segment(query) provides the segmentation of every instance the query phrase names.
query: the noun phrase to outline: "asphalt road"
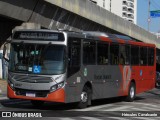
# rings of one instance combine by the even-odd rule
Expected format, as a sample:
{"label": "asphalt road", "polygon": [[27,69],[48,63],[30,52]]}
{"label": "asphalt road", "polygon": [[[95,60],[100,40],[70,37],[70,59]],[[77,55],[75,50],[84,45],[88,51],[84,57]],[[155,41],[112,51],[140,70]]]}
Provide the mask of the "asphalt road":
{"label": "asphalt road", "polygon": [[[45,103],[43,106],[35,107],[29,102],[31,101],[21,100],[1,100],[0,103],[0,108],[1,114],[6,111],[18,113],[25,114],[26,111],[30,113],[40,113],[42,117],[43,118],[33,118],[36,119],[44,119],[46,116],[45,120],[50,119],[54,117],[54,120],[63,120],[61,119],[69,120],[78,119],[76,118],[83,120],[91,120],[89,119],[96,120],[108,119],[119,120],[127,120],[131,118],[133,119],[150,120],[159,120],[160,118],[160,88],[158,88],[138,95],[137,96],[134,102],[125,102],[122,97],[112,98],[108,99],[96,100],[92,102],[92,106],[89,107],[84,109],[78,109],[76,108],[76,104],[67,104],[49,103]],[[17,113],[13,116],[16,117]],[[2,119],[7,119],[8,120],[8,118],[4,118]],[[144,116],[144,114],[146,115],[148,116]],[[20,117],[17,118],[21,118],[21,115]],[[26,119],[28,118],[23,118]]]}

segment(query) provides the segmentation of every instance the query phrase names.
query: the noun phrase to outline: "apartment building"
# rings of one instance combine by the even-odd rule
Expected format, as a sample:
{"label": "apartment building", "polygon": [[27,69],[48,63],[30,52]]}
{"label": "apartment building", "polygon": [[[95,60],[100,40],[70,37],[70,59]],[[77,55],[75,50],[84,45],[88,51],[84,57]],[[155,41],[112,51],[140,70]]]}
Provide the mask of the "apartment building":
{"label": "apartment building", "polygon": [[89,0],[91,1],[101,7],[102,7],[107,10],[127,20],[136,24],[137,24],[137,0]]}

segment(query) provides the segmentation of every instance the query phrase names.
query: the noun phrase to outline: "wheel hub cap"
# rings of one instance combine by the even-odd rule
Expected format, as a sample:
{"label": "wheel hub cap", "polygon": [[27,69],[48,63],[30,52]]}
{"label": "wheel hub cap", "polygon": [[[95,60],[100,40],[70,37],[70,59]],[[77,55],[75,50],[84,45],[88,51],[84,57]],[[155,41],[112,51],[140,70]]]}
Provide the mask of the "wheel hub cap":
{"label": "wheel hub cap", "polygon": [[81,97],[81,101],[83,102],[87,102],[88,97],[86,92],[82,92]]}
{"label": "wheel hub cap", "polygon": [[133,92],[135,92],[133,87],[131,87],[130,94],[131,98],[133,98],[135,93]]}

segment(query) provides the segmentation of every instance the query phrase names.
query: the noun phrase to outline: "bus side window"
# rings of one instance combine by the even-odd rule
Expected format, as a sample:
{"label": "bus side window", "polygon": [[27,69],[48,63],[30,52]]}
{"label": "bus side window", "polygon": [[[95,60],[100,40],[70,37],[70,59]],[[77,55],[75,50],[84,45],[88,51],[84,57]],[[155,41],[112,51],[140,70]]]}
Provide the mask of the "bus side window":
{"label": "bus side window", "polygon": [[111,65],[118,65],[119,63],[119,45],[117,44],[110,44],[110,58],[111,60],[110,61]]}
{"label": "bus side window", "polygon": [[140,50],[140,65],[147,65],[147,47],[141,47]]}
{"label": "bus side window", "polygon": [[119,48],[120,52],[120,62],[119,60],[120,64],[124,65],[125,63],[126,54],[125,51],[125,46],[124,45],[120,45],[120,50]]}
{"label": "bus side window", "polygon": [[155,60],[154,55],[154,49],[152,48],[148,48],[148,64],[149,66],[153,66],[154,64],[154,58]]}
{"label": "bus side window", "polygon": [[120,64],[125,65],[131,64],[130,63],[130,46],[128,45],[120,45],[120,62],[119,60]]}
{"label": "bus side window", "polygon": [[103,65],[108,64],[108,44],[107,43],[103,43],[101,42],[97,44],[97,60],[98,64],[99,64]]}
{"label": "bus side window", "polygon": [[94,65],[96,62],[96,46],[95,42],[88,41],[84,41],[83,44],[83,64],[88,65]]}
{"label": "bus side window", "polygon": [[138,65],[139,67],[139,46],[136,46],[132,45],[131,48],[131,65]]}
{"label": "bus side window", "polygon": [[81,49],[81,40],[79,40],[81,39],[77,40],[73,38],[70,38],[68,41],[68,76],[70,76],[79,71],[80,67],[81,59],[80,55],[81,57],[81,51],[80,53]]}
{"label": "bus side window", "polygon": [[125,65],[129,65],[131,60],[130,59],[131,54],[130,51],[130,45],[126,45],[125,48],[126,57],[125,61]]}

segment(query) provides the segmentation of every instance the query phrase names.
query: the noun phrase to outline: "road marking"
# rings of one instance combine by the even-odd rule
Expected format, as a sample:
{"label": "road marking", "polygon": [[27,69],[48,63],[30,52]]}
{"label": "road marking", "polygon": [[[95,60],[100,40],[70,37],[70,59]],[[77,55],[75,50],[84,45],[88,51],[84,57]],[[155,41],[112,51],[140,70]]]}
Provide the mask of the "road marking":
{"label": "road marking", "polygon": [[64,117],[66,118],[58,118],[61,120],[74,120],[76,119],[68,118]]}
{"label": "road marking", "polygon": [[8,100],[8,97],[0,97],[0,100]]}
{"label": "road marking", "polygon": [[81,118],[89,120],[103,120],[98,118],[93,117],[79,117]]}
{"label": "road marking", "polygon": [[146,107],[142,107],[142,108],[155,111],[156,109],[156,111],[160,111],[160,107],[159,109],[155,108]]}
{"label": "road marking", "polygon": [[130,104],[138,104],[143,105],[150,106],[158,108],[160,108],[159,106],[150,104],[144,103],[143,103],[134,102]]}
{"label": "road marking", "polygon": [[127,108],[130,108],[134,106],[120,106],[122,107],[110,108],[112,109],[102,110],[105,111],[117,111],[121,110],[126,111]]}
{"label": "road marking", "polygon": [[133,117],[135,118],[139,120],[139,119],[144,120],[156,120],[154,117],[153,119],[150,117]]}
{"label": "road marking", "polygon": [[128,120],[130,120],[126,118],[126,119],[123,117],[124,118],[118,117],[107,117],[109,118],[119,120]]}
{"label": "road marking", "polygon": [[149,111],[149,110],[137,108],[131,108],[132,110],[139,111]]}
{"label": "road marking", "polygon": [[97,109],[105,108],[110,107],[115,105],[113,104],[108,104],[104,105],[92,107],[87,108],[83,109],[77,109],[73,111],[92,111],[96,110],[97,112]]}

